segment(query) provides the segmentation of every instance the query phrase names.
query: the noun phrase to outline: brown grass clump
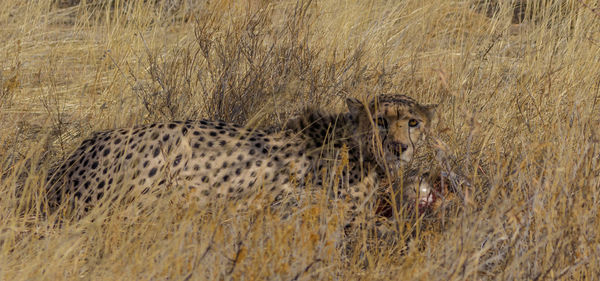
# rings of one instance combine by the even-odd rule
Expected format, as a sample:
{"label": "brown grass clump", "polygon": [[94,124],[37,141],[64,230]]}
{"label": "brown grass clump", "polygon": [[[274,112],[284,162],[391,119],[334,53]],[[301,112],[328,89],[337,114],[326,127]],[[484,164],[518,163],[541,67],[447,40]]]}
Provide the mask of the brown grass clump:
{"label": "brown grass clump", "polygon": [[[266,280],[354,279],[437,280],[523,280],[568,279],[595,280],[600,272],[600,225],[598,207],[600,196],[600,7],[596,1],[449,1],[445,0],[365,1],[159,1],[1,1],[0,109],[0,280],[206,280],[223,279]],[[98,209],[85,219],[56,225],[44,217],[43,188],[47,171],[93,131],[161,120],[211,118],[265,126],[282,124],[289,115],[309,105],[341,111],[343,98],[350,96],[364,97],[383,92],[405,93],[424,103],[439,103],[437,135],[429,162],[440,173],[456,172],[469,181],[465,188],[448,193],[450,206],[424,218],[402,217],[395,238],[381,242],[369,229],[357,230],[350,240],[343,230],[344,212],[320,192],[291,211],[292,216],[285,219],[260,207],[238,215],[224,205],[208,210],[192,206],[182,208],[165,200],[143,209],[121,206],[109,211]],[[516,6],[521,14],[514,23]]]}

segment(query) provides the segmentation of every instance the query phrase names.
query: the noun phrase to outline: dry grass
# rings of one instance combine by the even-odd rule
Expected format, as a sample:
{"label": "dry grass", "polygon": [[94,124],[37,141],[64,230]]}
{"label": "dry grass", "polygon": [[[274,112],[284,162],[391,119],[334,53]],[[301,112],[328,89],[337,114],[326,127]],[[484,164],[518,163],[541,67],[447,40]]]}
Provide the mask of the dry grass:
{"label": "dry grass", "polygon": [[[600,116],[600,7],[595,0],[519,1],[522,24],[515,25],[512,1],[427,0],[381,1],[194,1],[180,0],[148,1],[0,1],[0,173],[0,280],[150,280],[277,279],[478,280],[482,279],[519,280],[565,279],[596,280],[600,270]],[[343,212],[319,193],[299,206],[287,220],[260,208],[236,215],[230,208],[200,209],[194,206],[184,209],[165,200],[145,209],[117,208],[109,213],[101,209],[81,221],[55,226],[41,216],[44,178],[49,166],[65,157],[91,131],[162,120],[212,118],[266,125],[281,124],[290,114],[309,104],[340,110],[344,96],[364,97],[381,92],[406,93],[425,103],[440,103],[438,131],[445,144],[433,165],[443,170],[461,171],[471,181],[471,189],[458,191],[462,205],[427,221],[407,218],[393,242],[378,241],[366,230],[359,230],[351,240],[343,236]]]}

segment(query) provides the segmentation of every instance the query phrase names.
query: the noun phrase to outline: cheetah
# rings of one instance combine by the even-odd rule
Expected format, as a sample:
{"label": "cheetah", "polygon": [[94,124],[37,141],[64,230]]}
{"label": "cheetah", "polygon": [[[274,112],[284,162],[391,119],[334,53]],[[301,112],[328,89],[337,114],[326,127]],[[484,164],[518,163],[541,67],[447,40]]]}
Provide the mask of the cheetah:
{"label": "cheetah", "polygon": [[83,142],[55,172],[49,174],[47,196],[51,210],[70,202],[78,212],[85,213],[91,208],[105,201],[107,196],[119,192],[133,196],[152,194],[159,196],[166,190],[182,191],[186,198],[203,206],[217,199],[238,200],[240,205],[247,205],[246,201],[239,199],[253,197],[259,190],[267,193],[272,201],[310,182],[320,186],[327,185],[322,176],[323,168],[338,166],[336,173],[338,180],[331,195],[348,199],[356,211],[388,175],[396,174],[403,164],[410,162],[417,145],[429,131],[436,107],[420,104],[408,96],[395,94],[377,95],[365,104],[354,98],[347,99],[348,112],[331,114],[316,110],[307,110],[299,117],[291,120],[278,132],[248,128],[220,121],[201,120],[168,122],[97,132]]}

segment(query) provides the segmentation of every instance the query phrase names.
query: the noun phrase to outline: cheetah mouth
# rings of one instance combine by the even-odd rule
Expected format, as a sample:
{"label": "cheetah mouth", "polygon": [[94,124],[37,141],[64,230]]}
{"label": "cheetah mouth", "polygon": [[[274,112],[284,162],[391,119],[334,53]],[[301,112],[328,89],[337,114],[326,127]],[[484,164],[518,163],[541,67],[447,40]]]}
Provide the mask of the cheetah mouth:
{"label": "cheetah mouth", "polygon": [[408,163],[412,161],[412,149],[406,149],[402,150],[399,148],[394,146],[390,147],[389,146],[384,149],[383,161],[384,160],[389,168],[396,170],[400,168]]}
{"label": "cheetah mouth", "polygon": [[406,163],[406,161],[405,161],[400,158],[393,156],[386,155],[385,160],[383,161],[378,161],[380,162],[379,164],[382,168],[386,168],[392,171],[396,171],[402,168]]}
{"label": "cheetah mouth", "polygon": [[398,169],[412,160],[410,156],[405,153],[398,155],[398,154],[387,151],[386,150],[385,156],[385,158],[384,156],[386,162],[389,167],[394,169]]}

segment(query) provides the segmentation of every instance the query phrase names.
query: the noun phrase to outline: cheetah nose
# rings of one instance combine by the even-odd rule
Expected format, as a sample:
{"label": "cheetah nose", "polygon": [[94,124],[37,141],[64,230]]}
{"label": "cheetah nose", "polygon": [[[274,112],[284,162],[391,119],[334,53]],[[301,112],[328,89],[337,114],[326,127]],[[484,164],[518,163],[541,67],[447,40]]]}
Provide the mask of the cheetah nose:
{"label": "cheetah nose", "polygon": [[397,142],[393,142],[391,148],[392,146],[392,152],[398,157],[400,157],[402,153],[403,153],[408,149],[408,145],[401,143]]}
{"label": "cheetah nose", "polygon": [[408,149],[408,145],[406,144],[400,143],[401,151],[404,152]]}

